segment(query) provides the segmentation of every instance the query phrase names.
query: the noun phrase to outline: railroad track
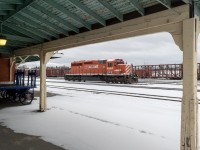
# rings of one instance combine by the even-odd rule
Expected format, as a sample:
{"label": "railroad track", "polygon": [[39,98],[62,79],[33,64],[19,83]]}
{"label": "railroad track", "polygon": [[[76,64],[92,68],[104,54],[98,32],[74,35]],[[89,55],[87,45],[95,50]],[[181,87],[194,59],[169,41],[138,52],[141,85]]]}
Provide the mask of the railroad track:
{"label": "railroad track", "polygon": [[181,98],[180,97],[166,96],[157,95],[149,94],[134,93],[130,92],[125,92],[106,90],[91,89],[85,88],[68,87],[62,86],[47,85],[47,87],[51,88],[62,89],[77,91],[90,92],[97,94],[103,94],[101,93],[105,94],[114,95],[125,96],[134,97],[145,98],[152,99],[163,100],[168,101],[181,102]]}
{"label": "railroad track", "polygon": [[[141,85],[150,84],[148,85],[155,84],[163,84],[178,85],[182,85],[182,80],[169,80],[167,81],[163,79],[159,80],[153,79],[154,80],[150,79],[141,79],[138,81],[140,82],[135,85]],[[90,82],[92,81],[86,82],[78,82],[74,81],[76,82],[67,81],[62,78],[56,78],[58,81],[45,81],[48,82],[62,83],[64,82],[72,84],[86,84],[90,83],[89,84],[97,85],[104,84],[108,84],[102,81],[94,81]],[[113,84],[109,83],[109,87],[111,85],[116,86],[116,84]],[[130,87],[134,84],[128,85],[127,84],[125,86]],[[197,85],[200,86],[200,82],[198,82]],[[48,78],[49,79],[55,79],[55,78]],[[119,84],[122,85],[124,84]],[[117,85],[119,85],[118,83]]]}
{"label": "railroad track", "polygon": [[[183,90],[179,88],[175,88],[159,87],[149,87],[145,85],[135,84],[137,85],[130,84],[132,85],[127,84],[129,85],[125,84],[114,84],[98,82],[69,82],[63,81],[65,82],[61,81],[47,81],[47,83],[64,83],[68,84],[66,83],[74,84],[89,85],[94,85],[103,86],[107,86],[120,87],[118,86],[122,87],[137,88],[149,89],[153,89],[166,90],[181,91]],[[200,92],[200,90],[197,91]]]}

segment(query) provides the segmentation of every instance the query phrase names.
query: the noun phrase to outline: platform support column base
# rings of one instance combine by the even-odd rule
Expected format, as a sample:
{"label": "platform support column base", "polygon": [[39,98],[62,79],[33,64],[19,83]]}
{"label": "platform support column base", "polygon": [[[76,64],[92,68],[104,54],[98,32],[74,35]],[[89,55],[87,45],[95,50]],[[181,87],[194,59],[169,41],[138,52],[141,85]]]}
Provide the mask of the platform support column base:
{"label": "platform support column base", "polygon": [[54,52],[49,52],[47,53],[42,50],[41,51],[39,55],[40,57],[40,103],[39,110],[42,112],[46,111],[47,103],[46,105],[47,98],[46,83],[46,65],[50,58],[52,57],[53,53]]}

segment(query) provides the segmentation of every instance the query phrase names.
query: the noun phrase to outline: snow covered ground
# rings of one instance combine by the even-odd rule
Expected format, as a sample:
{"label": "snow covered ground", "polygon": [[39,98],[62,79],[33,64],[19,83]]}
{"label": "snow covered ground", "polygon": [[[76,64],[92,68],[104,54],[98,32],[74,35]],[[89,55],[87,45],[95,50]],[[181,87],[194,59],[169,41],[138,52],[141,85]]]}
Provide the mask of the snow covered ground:
{"label": "snow covered ground", "polygon": [[[6,108],[0,110],[0,122],[12,129],[16,132],[40,136],[45,140],[69,150],[175,150],[179,149],[180,141],[180,112],[181,102],[160,101],[155,99],[142,98],[123,96],[119,96],[108,94],[98,94],[94,92],[89,92],[60,89],[49,87],[49,85],[68,87],[72,87],[118,91],[132,92],[141,93],[181,97],[182,91],[140,88],[145,84],[133,88],[123,87],[120,85],[116,87],[112,86],[77,84],[60,80],[48,79],[48,81],[62,81],[59,83],[55,83],[47,82],[48,91],[59,95],[53,97],[49,97],[47,103],[48,110],[44,113],[37,112],[39,105],[38,97],[31,105]],[[174,83],[152,84],[146,84],[147,87],[155,87],[180,88],[180,84]]]}

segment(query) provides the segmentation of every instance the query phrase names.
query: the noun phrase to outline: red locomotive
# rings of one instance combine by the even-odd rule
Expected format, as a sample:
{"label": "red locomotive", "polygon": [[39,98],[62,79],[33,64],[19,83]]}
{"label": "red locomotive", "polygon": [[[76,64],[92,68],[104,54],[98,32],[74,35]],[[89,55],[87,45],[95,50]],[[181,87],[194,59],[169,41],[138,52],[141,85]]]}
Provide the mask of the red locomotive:
{"label": "red locomotive", "polygon": [[65,74],[65,80],[71,80],[76,81],[74,80],[83,81],[87,81],[85,80],[94,81],[98,81],[98,80],[107,82],[108,84],[109,82],[116,83],[131,83],[138,82],[138,80],[137,75],[133,74],[133,67],[134,66],[125,64],[123,60],[121,59],[110,59],[106,60],[88,60],[76,61],[71,63],[71,71],[70,69],[69,73]]}

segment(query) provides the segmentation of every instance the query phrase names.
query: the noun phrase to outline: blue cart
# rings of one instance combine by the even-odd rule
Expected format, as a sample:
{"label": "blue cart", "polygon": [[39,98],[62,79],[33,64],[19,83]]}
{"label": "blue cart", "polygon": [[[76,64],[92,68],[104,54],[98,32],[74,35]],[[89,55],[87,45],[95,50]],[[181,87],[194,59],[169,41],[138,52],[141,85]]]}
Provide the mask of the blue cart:
{"label": "blue cart", "polygon": [[25,71],[20,71],[18,70],[15,74],[15,80],[14,84],[0,84],[0,98],[7,101],[7,100],[15,102],[20,102],[24,105],[31,104],[32,101],[34,97],[34,89],[36,86],[36,72],[34,71],[33,70],[28,72],[28,77],[26,86],[25,84]]}

